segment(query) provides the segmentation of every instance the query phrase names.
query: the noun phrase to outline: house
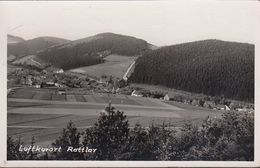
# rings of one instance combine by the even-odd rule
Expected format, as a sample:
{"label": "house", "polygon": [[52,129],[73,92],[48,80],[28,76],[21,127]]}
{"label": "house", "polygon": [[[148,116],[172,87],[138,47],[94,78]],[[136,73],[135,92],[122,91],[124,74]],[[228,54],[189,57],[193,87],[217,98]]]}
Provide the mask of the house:
{"label": "house", "polygon": [[163,98],[163,100],[167,101],[174,100],[174,98],[175,98],[173,94],[167,93],[169,94],[166,94]]}
{"label": "house", "polygon": [[21,85],[22,84],[26,84],[26,78],[24,77],[23,76],[20,80]]}
{"label": "house", "polygon": [[203,105],[203,107],[208,108],[212,108],[212,107],[209,102],[205,101]]}
{"label": "house", "polygon": [[42,85],[38,84],[33,85],[36,87],[34,88],[41,88],[41,86]]}
{"label": "house", "polygon": [[55,86],[61,88],[67,87],[66,86],[58,83],[54,83]]}
{"label": "house", "polygon": [[107,83],[108,84],[107,78],[102,77],[104,78],[101,77],[98,82],[99,83]]}
{"label": "house", "polygon": [[55,73],[60,74],[64,72],[64,70],[62,69],[58,69],[60,70],[56,70]]}
{"label": "house", "polygon": [[53,81],[49,81],[45,83],[50,86],[55,86],[55,83]]}
{"label": "house", "polygon": [[42,79],[46,79],[46,76],[42,75],[39,77]]}
{"label": "house", "polygon": [[113,86],[111,93],[114,94],[116,93],[115,88]]}
{"label": "house", "polygon": [[65,89],[59,89],[57,93],[60,95],[65,95],[66,93]]}
{"label": "house", "polygon": [[170,98],[168,94],[166,94],[163,99],[163,100],[168,101],[170,100]]}
{"label": "house", "polygon": [[199,106],[199,100],[193,99],[191,103],[193,106]]}
{"label": "house", "polygon": [[217,105],[216,109],[219,110],[223,110],[230,111],[230,108],[226,105]]}
{"label": "house", "polygon": [[134,90],[131,94],[131,96],[142,97],[143,97],[142,93],[139,91]]}
{"label": "house", "polygon": [[27,78],[26,76],[26,79],[25,84],[28,85],[32,86],[33,82],[32,81],[32,76],[30,75],[29,74]]}
{"label": "house", "polygon": [[42,82],[41,84],[41,88],[46,87],[50,87],[55,86],[54,82],[49,81],[47,82]]}
{"label": "house", "polygon": [[119,94],[120,90],[120,88],[117,88],[116,91],[117,94]]}
{"label": "house", "polygon": [[226,104],[225,106],[225,110],[230,111],[230,109]]}
{"label": "house", "polygon": [[27,78],[26,83],[28,85],[32,86],[32,82],[31,78]]}
{"label": "house", "polygon": [[216,108],[216,106],[214,102],[210,101],[205,101],[203,105],[203,107],[212,109]]}
{"label": "house", "polygon": [[245,108],[237,108],[237,111],[242,112],[246,112],[248,110]]}

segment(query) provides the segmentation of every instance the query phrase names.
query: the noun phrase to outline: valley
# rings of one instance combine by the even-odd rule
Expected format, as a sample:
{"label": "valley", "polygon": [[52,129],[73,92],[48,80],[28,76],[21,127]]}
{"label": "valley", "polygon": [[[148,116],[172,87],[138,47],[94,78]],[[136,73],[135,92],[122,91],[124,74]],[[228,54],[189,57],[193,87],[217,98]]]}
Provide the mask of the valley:
{"label": "valley", "polygon": [[[24,40],[16,43],[11,42],[9,47],[8,74],[7,127],[8,136],[19,137],[28,145],[34,136],[36,144],[46,145],[50,144],[59,137],[69,121],[73,121],[80,131],[93,126],[100,114],[110,102],[117,110],[124,111],[132,129],[138,122],[146,128],[152,124],[159,125],[166,124],[170,127],[177,128],[188,122],[199,125],[208,117],[213,118],[218,118],[227,111],[242,111],[251,113],[254,109],[251,92],[255,89],[251,87],[252,79],[252,46],[247,44],[233,43],[211,40],[164,47],[157,47],[141,39],[110,33],[103,33],[74,41],[56,38],[38,38],[28,41]],[[236,94],[227,90],[230,85],[224,84],[238,78],[238,75],[247,81],[233,86]],[[234,100],[231,94],[244,97],[251,101]],[[226,44],[233,48],[237,49],[230,58],[226,56],[230,51]],[[55,40],[51,45],[46,46],[46,40]],[[246,74],[233,65],[238,65],[247,72]],[[209,82],[220,81],[220,85],[215,83],[214,88]],[[240,53],[244,53],[249,59],[245,60]],[[213,53],[207,46],[212,46]],[[241,52],[238,48],[245,48]]]}
{"label": "valley", "polygon": [[2,56],[3,80],[3,102],[2,128],[3,148],[2,167],[38,167],[64,166],[73,167],[75,163],[82,167],[117,167],[122,163],[130,167],[181,167],[185,166],[192,167],[218,166],[229,167],[250,167],[259,166],[257,147],[259,146],[257,107],[257,64],[260,26],[259,17],[260,0],[253,2],[234,0],[226,2],[217,0],[208,2],[200,1],[155,1],[63,1],[47,2],[43,1],[9,2],[5,1],[0,3],[1,26],[4,28],[0,36],[5,46]]}

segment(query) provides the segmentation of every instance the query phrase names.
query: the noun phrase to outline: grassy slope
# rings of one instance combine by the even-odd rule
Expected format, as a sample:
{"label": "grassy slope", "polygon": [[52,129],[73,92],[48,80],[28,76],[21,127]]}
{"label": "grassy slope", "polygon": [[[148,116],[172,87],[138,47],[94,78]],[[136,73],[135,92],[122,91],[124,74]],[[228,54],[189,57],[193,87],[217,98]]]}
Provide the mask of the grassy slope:
{"label": "grassy slope", "polygon": [[70,70],[70,71],[75,72],[86,74],[97,78],[101,78],[102,76],[103,75],[110,76],[110,75],[115,77],[122,78],[124,74],[127,70],[128,68],[134,60],[136,58],[132,57],[128,57],[117,55],[110,55],[106,57],[105,58],[105,62],[97,65],[82,67]]}

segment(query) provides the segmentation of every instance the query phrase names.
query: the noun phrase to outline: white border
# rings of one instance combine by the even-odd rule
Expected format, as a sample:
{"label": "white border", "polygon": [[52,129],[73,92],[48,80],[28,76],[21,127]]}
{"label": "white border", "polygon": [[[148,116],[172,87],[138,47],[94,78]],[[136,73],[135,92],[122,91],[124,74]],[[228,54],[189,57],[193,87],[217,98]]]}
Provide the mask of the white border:
{"label": "white border", "polygon": [[[0,101],[1,109],[0,135],[1,139],[0,150],[1,148],[0,157],[0,166],[11,167],[51,167],[92,167],[120,167],[124,166],[129,167],[171,167],[175,166],[182,167],[256,167],[260,166],[260,153],[259,155],[260,143],[259,133],[260,127],[260,122],[259,118],[260,114],[258,114],[260,95],[260,83],[259,79],[260,75],[260,67],[257,66],[260,65],[260,5],[260,1],[254,2],[258,8],[258,16],[259,20],[256,20],[256,25],[254,34],[256,38],[255,41],[255,110],[255,161],[250,162],[234,161],[6,161],[6,148],[7,118],[7,103],[6,94],[7,94],[6,87],[7,89],[6,83],[7,79],[6,72],[7,68],[6,47],[6,29],[5,25],[6,21],[4,15],[5,10],[4,6],[6,2],[0,2],[0,59],[0,63],[1,67],[0,76],[1,84],[0,82],[1,93],[0,91],[1,97]],[[58,2],[61,3],[67,3],[65,2]],[[115,1],[110,3],[116,3]],[[200,3],[203,1],[199,1]]]}

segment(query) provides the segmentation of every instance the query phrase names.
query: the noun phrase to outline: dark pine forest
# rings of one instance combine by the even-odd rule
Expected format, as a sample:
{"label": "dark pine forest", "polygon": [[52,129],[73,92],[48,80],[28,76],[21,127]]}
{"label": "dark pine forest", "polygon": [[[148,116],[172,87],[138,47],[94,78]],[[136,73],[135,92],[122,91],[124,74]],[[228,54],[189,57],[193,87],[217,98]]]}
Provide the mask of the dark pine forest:
{"label": "dark pine forest", "polygon": [[142,57],[139,57],[136,63],[135,69],[130,79],[133,82],[167,86],[168,87],[182,90],[214,96],[222,96],[233,99],[248,101],[254,101],[254,45],[245,43],[228,42],[217,40],[205,40],[203,41],[199,41],[164,47],[153,51],[145,52]]}

